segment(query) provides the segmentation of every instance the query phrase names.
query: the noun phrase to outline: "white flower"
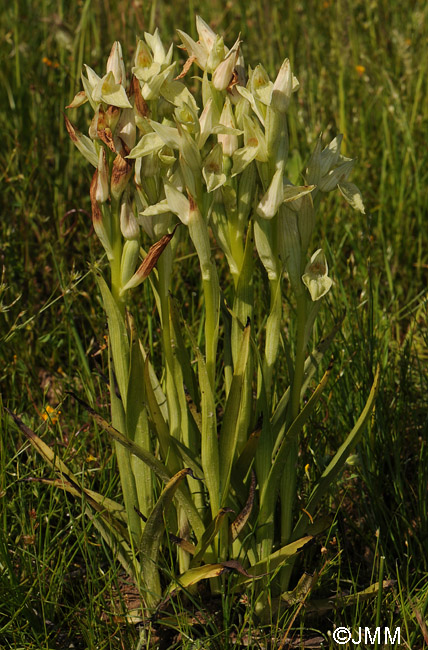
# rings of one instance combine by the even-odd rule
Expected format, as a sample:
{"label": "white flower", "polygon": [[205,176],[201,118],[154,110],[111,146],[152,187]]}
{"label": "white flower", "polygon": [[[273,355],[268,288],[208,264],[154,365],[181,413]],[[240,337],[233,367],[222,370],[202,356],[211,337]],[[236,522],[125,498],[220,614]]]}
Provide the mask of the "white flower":
{"label": "white flower", "polygon": [[323,297],[330,289],[333,283],[332,279],[328,275],[328,267],[326,258],[322,249],[318,249],[312,256],[310,262],[306,265],[305,272],[302,277],[302,281],[309,290],[312,300],[316,301]]}

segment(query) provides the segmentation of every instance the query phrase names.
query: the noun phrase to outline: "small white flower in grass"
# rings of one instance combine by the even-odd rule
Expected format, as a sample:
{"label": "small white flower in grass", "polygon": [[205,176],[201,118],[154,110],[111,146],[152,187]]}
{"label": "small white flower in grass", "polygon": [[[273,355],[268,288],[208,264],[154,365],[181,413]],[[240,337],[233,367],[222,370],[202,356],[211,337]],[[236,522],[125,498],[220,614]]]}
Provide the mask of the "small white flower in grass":
{"label": "small white flower in grass", "polygon": [[332,279],[328,275],[328,267],[326,258],[322,249],[318,249],[312,256],[310,262],[306,265],[305,272],[302,277],[302,281],[309,290],[312,300],[316,301],[323,297],[330,289],[333,283]]}

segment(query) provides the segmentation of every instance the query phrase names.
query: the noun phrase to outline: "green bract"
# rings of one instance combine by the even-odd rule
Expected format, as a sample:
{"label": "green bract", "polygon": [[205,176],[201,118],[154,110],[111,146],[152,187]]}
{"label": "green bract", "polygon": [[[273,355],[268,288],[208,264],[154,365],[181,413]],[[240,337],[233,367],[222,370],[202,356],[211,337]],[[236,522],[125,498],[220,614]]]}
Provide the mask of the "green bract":
{"label": "green bract", "polygon": [[[288,150],[287,109],[298,84],[286,59],[273,82],[261,64],[250,70],[247,81],[239,36],[230,50],[202,19],[197,18],[198,43],[184,32],[178,32],[189,58],[178,76],[172,50],[163,47],[158,31],[139,40],[132,67],[126,72],[119,43],[114,44],[103,77],[86,65],[83,88],[69,107],[74,110],[88,99],[94,111],[88,139],[67,119],[67,130],[79,150],[96,169],[91,186],[92,221],[107,255],[108,270],[97,278],[109,329],[111,423],[90,411],[115,446],[125,508],[85,491],[90,517],[140,589],[146,613],[179,588],[189,588],[201,579],[210,579],[212,590],[218,589],[223,571],[239,571],[241,584],[255,581],[260,614],[269,610],[264,575],[276,571],[271,590],[278,599],[288,588],[289,572],[296,555],[326,524],[316,518],[320,500],[352,452],[372,407],[378,379],[370,394],[365,412],[347,438],[342,451],[315,484],[308,502],[296,503],[296,479],[299,438],[328,381],[329,369],[317,386],[312,383],[332,335],[308,345],[319,306],[332,284],[321,248],[308,259],[320,193],[338,188],[353,208],[364,210],[360,191],[347,180],[354,162],[340,155],[340,135],[323,150],[319,140],[308,164],[304,185],[294,186],[286,176]],[[188,322],[172,296],[183,253],[197,254],[200,282],[200,323]],[[161,341],[160,362],[150,358],[140,339],[127,301],[148,279],[152,291],[139,293],[136,305],[152,294],[155,302],[146,311],[156,310]],[[61,486],[75,493],[79,482],[28,429],[25,433],[59,473],[71,480]],[[184,78],[195,62],[203,72],[200,97],[193,97]],[[284,310],[284,293],[295,306],[296,328],[286,324],[292,310]],[[253,282],[256,264],[267,274],[266,284]],[[284,347],[287,351],[289,381],[277,379],[284,374]],[[213,256],[216,246],[225,254]],[[291,341],[287,332],[297,332]]]}

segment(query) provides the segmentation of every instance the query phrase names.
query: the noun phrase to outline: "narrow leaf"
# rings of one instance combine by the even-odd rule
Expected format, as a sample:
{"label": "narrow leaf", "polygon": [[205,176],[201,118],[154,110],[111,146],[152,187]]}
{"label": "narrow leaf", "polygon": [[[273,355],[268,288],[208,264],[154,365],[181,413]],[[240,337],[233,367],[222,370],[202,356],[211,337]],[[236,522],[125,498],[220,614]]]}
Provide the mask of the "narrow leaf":
{"label": "narrow leaf", "polygon": [[126,291],[139,285],[147,278],[157,263],[162,253],[173,237],[177,228],[181,224],[176,224],[172,232],[165,235],[157,242],[151,246],[144,260],[135,273],[120,291],[120,295],[123,295]]}
{"label": "narrow leaf", "polygon": [[248,498],[246,503],[243,509],[236,518],[230,525],[230,538],[231,542],[235,541],[247,522],[252,510],[253,505],[255,496],[256,482],[256,476],[254,471],[252,471],[250,488]]}
{"label": "narrow leaf", "polygon": [[239,428],[239,414],[241,408],[245,369],[247,365],[250,342],[251,327],[249,322],[244,329],[240,351],[237,364],[234,372],[230,389],[223,417],[222,426],[220,434],[220,458],[221,488],[222,494],[221,499],[221,503],[225,503],[229,487],[233,461],[235,456],[237,439]]}
{"label": "narrow leaf", "polygon": [[[308,535],[283,547],[271,554],[267,557],[248,568],[247,572],[253,579],[257,579],[271,573],[277,569],[288,560],[303,550],[306,545],[312,541],[313,537]],[[239,578],[238,584],[250,582],[250,581]]]}
{"label": "narrow leaf", "polygon": [[66,128],[69,135],[71,139],[77,148],[86,159],[96,168],[98,164],[98,157],[95,146],[91,139],[81,133],[71,122],[68,117],[64,116]]}
{"label": "narrow leaf", "polygon": [[103,305],[107,315],[109,334],[109,344],[112,354],[115,374],[123,404],[126,404],[129,372],[129,342],[125,322],[120,310],[107,284],[101,275],[97,273],[97,282],[101,292],[103,301]]}
{"label": "narrow leaf", "polygon": [[234,511],[230,508],[226,507],[227,508],[221,508],[216,516],[207,527],[201,539],[196,548],[192,563],[197,563],[202,559],[205,552],[208,547],[213,541],[217,535],[228,513]]}
{"label": "narrow leaf", "polygon": [[[162,481],[166,483],[171,479],[171,475],[168,471],[163,463],[157,459],[149,452],[122,434],[111,425],[87,404],[73,393],[70,393],[79,403],[83,405],[97,423],[109,434],[111,438],[119,443],[133,454],[142,460]],[[197,539],[200,539],[205,529],[197,510],[193,503],[181,489],[177,494],[177,500],[183,508],[195,533]]]}
{"label": "narrow leaf", "polygon": [[145,601],[149,609],[158,604],[161,599],[161,591],[160,578],[157,564],[162,540],[165,530],[165,516],[172,502],[174,496],[180,484],[187,475],[191,474],[191,470],[187,469],[182,469],[173,476],[167,484],[161,494],[149,518],[145,525],[141,540],[141,555],[142,577],[144,583]]}

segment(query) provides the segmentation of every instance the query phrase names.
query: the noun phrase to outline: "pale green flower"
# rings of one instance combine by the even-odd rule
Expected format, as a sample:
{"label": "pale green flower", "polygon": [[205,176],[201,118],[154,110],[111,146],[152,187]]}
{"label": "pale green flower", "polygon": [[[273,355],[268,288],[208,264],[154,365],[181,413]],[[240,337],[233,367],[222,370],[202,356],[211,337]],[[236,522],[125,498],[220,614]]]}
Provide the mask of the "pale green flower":
{"label": "pale green flower", "polygon": [[217,90],[226,90],[230,84],[237,61],[239,54],[240,40],[239,36],[233,47],[227,55],[214,71],[212,77],[212,83]]}
{"label": "pale green flower", "polygon": [[290,102],[291,95],[299,89],[299,83],[297,79],[292,73],[289,60],[285,59],[280,69],[273,85],[271,93],[270,106],[282,113],[286,113]]}
{"label": "pale green flower", "polygon": [[318,300],[328,293],[333,283],[332,279],[328,275],[328,267],[326,258],[322,249],[318,249],[312,256],[310,262],[306,265],[305,272],[302,277],[303,282],[309,291],[313,302]]}
{"label": "pale green flower", "polygon": [[205,159],[202,169],[203,176],[206,183],[207,191],[211,192],[223,185],[227,181],[226,176],[223,171],[223,154],[222,145],[219,143],[213,147],[213,148]]}

